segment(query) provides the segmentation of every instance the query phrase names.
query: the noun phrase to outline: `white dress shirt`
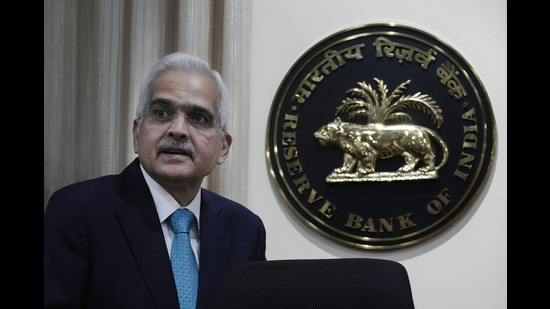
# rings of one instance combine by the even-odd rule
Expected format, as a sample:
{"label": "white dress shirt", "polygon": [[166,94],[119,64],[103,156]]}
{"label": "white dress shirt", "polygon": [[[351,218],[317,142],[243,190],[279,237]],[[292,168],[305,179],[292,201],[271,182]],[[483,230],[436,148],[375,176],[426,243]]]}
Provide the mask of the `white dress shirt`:
{"label": "white dress shirt", "polygon": [[189,204],[182,208],[175,199],[153,179],[146,172],[140,164],[143,175],[150,190],[157,210],[169,256],[171,257],[171,247],[174,236],[174,234],[167,220],[172,213],[179,209],[188,209],[196,216],[196,224],[192,225],[189,233],[192,248],[195,254],[197,261],[197,265],[199,265],[199,238],[200,216],[201,189]]}

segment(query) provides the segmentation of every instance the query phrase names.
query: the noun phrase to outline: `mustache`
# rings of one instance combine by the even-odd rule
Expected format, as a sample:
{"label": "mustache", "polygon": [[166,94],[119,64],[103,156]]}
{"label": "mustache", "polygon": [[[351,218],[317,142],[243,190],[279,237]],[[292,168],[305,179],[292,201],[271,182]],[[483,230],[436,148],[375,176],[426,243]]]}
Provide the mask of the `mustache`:
{"label": "mustache", "polygon": [[190,156],[194,160],[195,156],[194,152],[190,144],[184,140],[172,138],[168,138],[161,141],[157,148],[158,153],[166,152],[173,153],[182,153]]}

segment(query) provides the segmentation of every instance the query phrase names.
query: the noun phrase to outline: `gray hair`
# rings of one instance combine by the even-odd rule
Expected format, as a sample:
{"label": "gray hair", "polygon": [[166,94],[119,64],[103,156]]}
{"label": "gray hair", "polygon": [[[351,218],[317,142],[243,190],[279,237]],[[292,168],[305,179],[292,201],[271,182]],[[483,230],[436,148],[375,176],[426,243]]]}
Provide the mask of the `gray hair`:
{"label": "gray hair", "polygon": [[214,82],[218,89],[219,95],[216,105],[217,112],[220,119],[220,126],[223,132],[227,132],[229,115],[229,93],[226,86],[218,72],[210,67],[210,65],[206,60],[194,55],[181,52],[176,52],[167,55],[160,59],[151,69],[143,81],[139,91],[139,99],[136,111],[136,118],[140,121],[143,117],[145,108],[151,97],[151,87],[154,80],[163,74],[172,71],[195,72],[201,73],[208,77]]}

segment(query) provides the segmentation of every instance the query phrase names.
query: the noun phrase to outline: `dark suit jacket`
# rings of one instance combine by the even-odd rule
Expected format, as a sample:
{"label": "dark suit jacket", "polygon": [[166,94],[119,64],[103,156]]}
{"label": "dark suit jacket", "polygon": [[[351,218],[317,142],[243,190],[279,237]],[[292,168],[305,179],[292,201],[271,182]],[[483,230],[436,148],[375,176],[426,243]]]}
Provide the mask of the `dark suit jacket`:
{"label": "dark suit jacket", "polygon": [[[70,185],[55,192],[50,199],[44,217],[44,308],[157,308],[162,309],[179,308],[176,289],[167,249],[154,203],[136,159],[120,175],[110,175]],[[261,219],[242,205],[202,188],[200,224],[200,256],[199,289],[197,308],[213,308],[219,284],[223,276],[229,268],[243,262],[265,260],[265,230]]]}

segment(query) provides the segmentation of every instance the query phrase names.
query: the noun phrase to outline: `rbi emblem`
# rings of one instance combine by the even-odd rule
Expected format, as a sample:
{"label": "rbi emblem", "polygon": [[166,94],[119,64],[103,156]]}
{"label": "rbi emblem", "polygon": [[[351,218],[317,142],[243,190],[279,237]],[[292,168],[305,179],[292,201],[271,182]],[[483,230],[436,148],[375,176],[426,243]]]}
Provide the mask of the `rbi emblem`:
{"label": "rbi emblem", "polygon": [[440,233],[462,217],[469,210],[488,180],[494,161],[496,134],[492,109],[483,85],[467,62],[452,48],[425,32],[409,27],[386,24],[375,24],[351,29],[334,34],[315,45],[297,60],[280,85],[273,101],[267,127],[267,160],[271,175],[284,201],[302,221],[330,239],[354,247],[377,250],[401,248],[416,244]]}

